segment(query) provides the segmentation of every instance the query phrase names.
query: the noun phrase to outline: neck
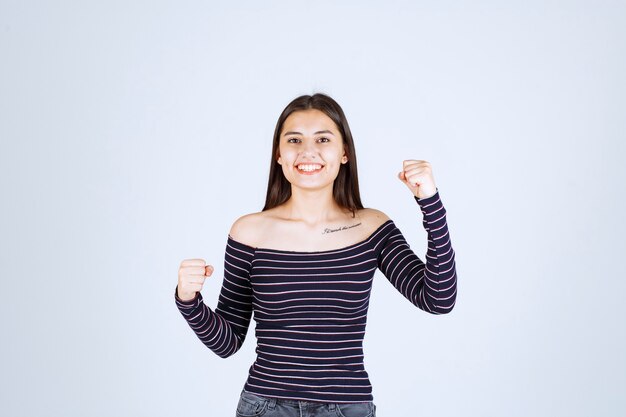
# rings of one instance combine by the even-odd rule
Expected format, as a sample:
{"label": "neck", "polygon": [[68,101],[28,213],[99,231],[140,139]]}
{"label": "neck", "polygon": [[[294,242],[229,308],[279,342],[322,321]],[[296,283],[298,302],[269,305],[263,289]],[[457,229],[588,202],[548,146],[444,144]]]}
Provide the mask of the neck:
{"label": "neck", "polygon": [[292,187],[292,194],[290,198],[284,205],[284,213],[286,217],[293,221],[298,221],[313,227],[321,224],[325,224],[336,219],[345,211],[335,201],[333,197],[332,190],[333,183],[329,187],[322,189],[310,190]]}

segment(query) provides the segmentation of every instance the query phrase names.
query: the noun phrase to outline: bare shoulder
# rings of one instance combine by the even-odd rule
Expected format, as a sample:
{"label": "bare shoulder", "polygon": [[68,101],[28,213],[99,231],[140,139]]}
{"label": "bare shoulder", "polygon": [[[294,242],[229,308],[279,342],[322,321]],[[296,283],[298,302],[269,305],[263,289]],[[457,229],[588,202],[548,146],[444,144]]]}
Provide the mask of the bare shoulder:
{"label": "bare shoulder", "polygon": [[371,208],[365,208],[358,211],[359,215],[372,231],[376,229],[387,221],[391,220],[388,215],[381,211],[377,209]]}
{"label": "bare shoulder", "polygon": [[[295,226],[292,222],[286,222],[274,209],[243,215],[235,220],[228,235],[235,241],[254,248],[283,248],[287,247],[296,248],[301,244],[303,231],[302,227]],[[353,229],[354,233],[344,236],[347,241],[359,241],[370,236],[379,227],[390,219],[384,212],[370,207],[357,210],[356,217],[363,227]],[[333,226],[345,226],[345,220],[352,215],[346,214],[346,218],[337,221]],[[312,250],[325,250],[324,243],[320,243],[320,247]]]}
{"label": "bare shoulder", "polygon": [[252,213],[244,215],[235,220],[230,229],[229,236],[236,241],[255,248],[257,245],[256,239],[258,238],[260,232],[264,230],[267,222],[265,217],[261,211],[257,213]]}

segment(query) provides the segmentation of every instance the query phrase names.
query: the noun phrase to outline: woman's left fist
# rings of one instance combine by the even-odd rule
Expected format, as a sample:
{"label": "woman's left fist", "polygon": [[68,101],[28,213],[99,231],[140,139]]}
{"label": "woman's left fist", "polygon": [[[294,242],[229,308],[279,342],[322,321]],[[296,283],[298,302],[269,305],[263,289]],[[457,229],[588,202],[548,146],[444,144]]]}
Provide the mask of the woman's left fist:
{"label": "woman's left fist", "polygon": [[437,191],[432,172],[431,166],[429,162],[421,160],[403,160],[403,170],[398,174],[398,178],[406,184],[413,194],[415,196],[420,199],[429,197],[434,195]]}

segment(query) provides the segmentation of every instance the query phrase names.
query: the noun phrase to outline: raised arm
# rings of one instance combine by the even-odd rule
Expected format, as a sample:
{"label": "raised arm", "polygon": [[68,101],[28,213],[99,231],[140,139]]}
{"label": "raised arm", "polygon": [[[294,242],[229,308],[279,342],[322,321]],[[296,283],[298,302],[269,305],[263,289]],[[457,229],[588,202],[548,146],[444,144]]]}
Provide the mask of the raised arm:
{"label": "raised arm", "polygon": [[455,305],[457,289],[457,280],[455,264],[455,255],[451,242],[446,219],[446,211],[442,203],[438,189],[435,194],[426,198],[414,197],[423,214],[423,225],[428,235],[428,247],[426,257],[426,264],[414,253],[398,228],[394,225],[388,236],[380,242],[382,246],[378,256],[378,266],[381,271],[400,293],[416,306],[424,311],[434,314],[445,314],[450,312]]}
{"label": "raised arm", "polygon": [[224,272],[224,277],[217,307],[214,311],[205,305],[201,293],[197,292],[194,299],[187,301],[182,300],[177,296],[178,285],[175,291],[175,301],[179,310],[191,328],[202,342],[217,355],[223,358],[227,358],[237,352],[244,342],[250,322],[252,313],[252,292],[249,279],[252,258],[254,254],[248,247],[241,245],[234,241],[228,240],[225,251]]}

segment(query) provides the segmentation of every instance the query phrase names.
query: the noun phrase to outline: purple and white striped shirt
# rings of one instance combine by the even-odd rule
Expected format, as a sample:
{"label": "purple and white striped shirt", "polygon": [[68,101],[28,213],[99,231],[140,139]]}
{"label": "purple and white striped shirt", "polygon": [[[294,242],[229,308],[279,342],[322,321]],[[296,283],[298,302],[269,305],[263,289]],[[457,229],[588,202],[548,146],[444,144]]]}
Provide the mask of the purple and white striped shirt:
{"label": "purple and white striped shirt", "polygon": [[452,311],[456,298],[456,281],[455,256],[447,226],[446,213],[437,189],[436,195],[422,199],[415,198],[423,214],[423,225],[428,235],[428,247],[425,265],[412,250],[392,220],[384,222],[365,240],[340,249],[310,252],[301,252],[250,247],[227,236],[223,283],[215,312],[206,306],[199,291],[194,299],[184,302],[175,295],[176,305],[191,328],[204,344],[222,358],[230,357],[242,346],[254,311],[257,358],[250,368],[244,390],[263,396],[296,400],[340,403],[373,401],[372,388],[364,366],[363,343],[372,282],[376,269],[380,270],[396,289],[415,306],[431,314],[444,314]]}

